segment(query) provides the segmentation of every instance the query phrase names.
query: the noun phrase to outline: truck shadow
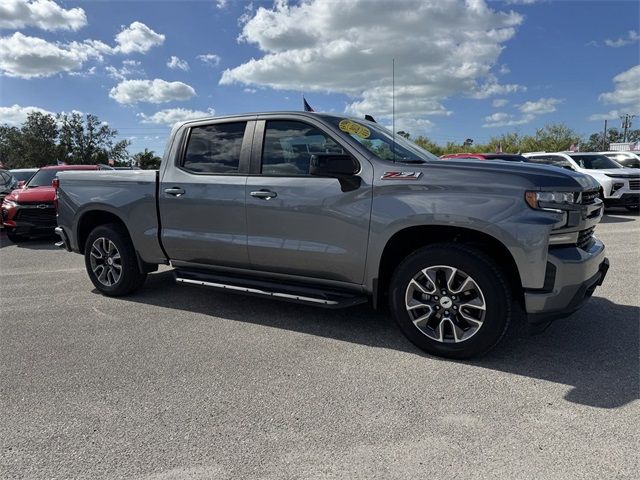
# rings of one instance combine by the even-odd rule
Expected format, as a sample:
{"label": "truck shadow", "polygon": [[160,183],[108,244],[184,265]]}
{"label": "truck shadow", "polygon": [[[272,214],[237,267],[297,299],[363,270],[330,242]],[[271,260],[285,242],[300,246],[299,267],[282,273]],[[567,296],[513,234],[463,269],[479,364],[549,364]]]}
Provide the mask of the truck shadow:
{"label": "truck shadow", "polygon": [[[459,363],[461,368],[467,365],[505,372],[562,384],[573,387],[564,397],[568,402],[608,409],[624,406],[639,397],[639,365],[640,307],[619,305],[604,298],[593,297],[585,308],[566,319],[557,321],[541,334],[530,336],[524,322],[515,322],[499,346],[482,358]],[[150,275],[144,288],[125,300],[173,309],[186,310],[215,317],[267,326],[376,347],[394,349],[430,358],[405,339],[388,314],[374,311],[367,304],[343,310],[329,310],[240,295],[229,294],[192,286],[179,286],[174,283],[171,270]]]}

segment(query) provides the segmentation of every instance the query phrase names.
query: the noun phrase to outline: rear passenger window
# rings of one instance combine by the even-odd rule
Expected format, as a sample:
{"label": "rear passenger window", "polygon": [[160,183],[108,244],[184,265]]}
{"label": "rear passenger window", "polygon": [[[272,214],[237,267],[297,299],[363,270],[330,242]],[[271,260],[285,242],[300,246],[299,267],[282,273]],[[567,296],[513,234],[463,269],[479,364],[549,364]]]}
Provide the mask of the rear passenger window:
{"label": "rear passenger window", "polygon": [[314,153],[345,153],[343,149],[332,139],[316,127],[298,121],[267,121],[263,147],[262,166],[262,173],[268,175],[281,175],[286,176],[305,175],[309,174],[310,158]]}
{"label": "rear passenger window", "polygon": [[239,168],[240,153],[246,126],[246,122],[238,122],[195,127],[191,129],[182,166],[187,170],[199,173],[237,173]]}

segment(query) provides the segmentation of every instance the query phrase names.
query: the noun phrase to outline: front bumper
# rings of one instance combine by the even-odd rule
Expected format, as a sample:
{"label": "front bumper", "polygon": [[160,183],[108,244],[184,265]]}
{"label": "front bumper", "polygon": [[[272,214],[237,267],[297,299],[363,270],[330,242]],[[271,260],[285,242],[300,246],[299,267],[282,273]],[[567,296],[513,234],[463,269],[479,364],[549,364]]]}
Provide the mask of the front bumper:
{"label": "front bumper", "polygon": [[2,224],[6,228],[21,234],[36,233],[52,233],[57,224],[55,208],[52,203],[46,202],[34,204],[21,204],[9,207],[5,203],[1,209]]}
{"label": "front bumper", "polygon": [[610,197],[605,199],[605,205],[609,207],[612,206],[627,206],[640,205],[640,192],[636,193],[625,193],[618,197]]}
{"label": "front bumper", "polygon": [[609,267],[609,262],[605,255],[605,248],[603,243],[595,237],[588,249],[583,249],[575,247],[555,248],[549,251],[547,271],[548,273],[545,288],[538,290],[524,290],[525,307],[529,323],[535,325],[543,324],[556,319],[567,317],[581,307],[591,296],[597,287],[603,283]]}

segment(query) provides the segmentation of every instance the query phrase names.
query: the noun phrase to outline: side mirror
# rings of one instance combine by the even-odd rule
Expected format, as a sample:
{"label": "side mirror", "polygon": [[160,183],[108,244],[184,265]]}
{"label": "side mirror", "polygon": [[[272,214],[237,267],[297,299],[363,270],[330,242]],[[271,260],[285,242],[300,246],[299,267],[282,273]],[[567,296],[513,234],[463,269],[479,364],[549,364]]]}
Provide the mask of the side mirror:
{"label": "side mirror", "polygon": [[351,155],[343,154],[321,153],[323,154],[313,154],[310,159],[310,168],[309,172],[311,175],[320,176],[340,178],[352,176],[358,171],[358,165]]}
{"label": "side mirror", "polygon": [[54,189],[58,189],[60,184],[60,182],[58,178],[56,177],[52,180],[52,184],[51,184]]}
{"label": "side mirror", "polygon": [[26,181],[22,180],[21,180],[17,182],[16,187],[16,188],[21,189],[19,188],[23,188],[26,183]]}

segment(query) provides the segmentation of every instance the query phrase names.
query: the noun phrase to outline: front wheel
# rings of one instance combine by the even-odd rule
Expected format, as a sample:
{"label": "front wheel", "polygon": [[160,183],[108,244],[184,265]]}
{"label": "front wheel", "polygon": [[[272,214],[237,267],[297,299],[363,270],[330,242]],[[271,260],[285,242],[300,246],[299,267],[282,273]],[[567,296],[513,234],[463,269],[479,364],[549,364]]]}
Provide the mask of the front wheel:
{"label": "front wheel", "polygon": [[120,224],[109,224],[96,227],[90,234],[85,245],[85,263],[88,274],[95,287],[103,294],[109,296],[120,296],[128,294],[139,288],[145,282],[146,274],[140,272],[134,248],[127,232]]}
{"label": "front wheel", "polygon": [[467,358],[485,353],[498,343],[508,328],[511,316],[512,295],[505,276],[492,259],[481,251],[464,245],[450,243],[432,245],[420,249],[408,256],[397,268],[392,278],[390,288],[390,300],[392,314],[405,335],[418,347],[429,353],[440,356],[459,359]]}

